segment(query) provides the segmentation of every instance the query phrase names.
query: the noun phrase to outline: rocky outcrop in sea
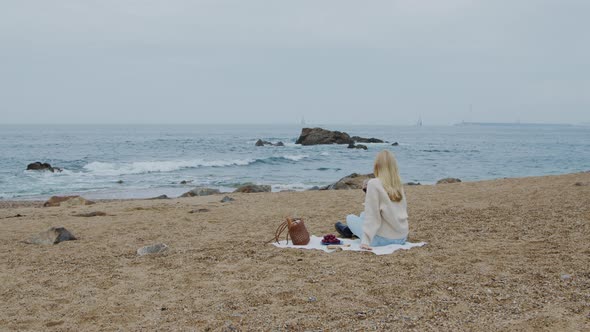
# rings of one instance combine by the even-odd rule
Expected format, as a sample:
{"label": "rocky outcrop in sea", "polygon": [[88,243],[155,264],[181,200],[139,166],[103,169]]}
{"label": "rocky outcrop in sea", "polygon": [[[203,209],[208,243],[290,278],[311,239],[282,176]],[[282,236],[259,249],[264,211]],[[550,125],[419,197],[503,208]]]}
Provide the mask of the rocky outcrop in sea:
{"label": "rocky outcrop in sea", "polygon": [[[345,132],[326,130],[326,129],[315,127],[317,128],[303,128],[299,138],[297,139],[296,144],[307,145],[337,144],[348,144],[349,148],[358,146],[353,143],[384,143],[383,140],[375,138],[365,138],[358,136],[351,136]],[[364,145],[358,145],[361,149]]]}
{"label": "rocky outcrop in sea", "polygon": [[43,171],[58,172],[62,172],[62,169],[58,167],[54,167],[48,163],[35,162],[33,163],[28,164],[26,170]]}
{"label": "rocky outcrop in sea", "polygon": [[348,149],[359,149],[368,150],[368,147],[366,145],[358,144],[355,145],[354,143],[350,143],[348,146]]}
{"label": "rocky outcrop in sea", "polygon": [[384,141],[380,139],[374,138],[365,138],[357,136],[352,136],[352,140],[357,143],[384,143]]}
{"label": "rocky outcrop in sea", "polygon": [[261,140],[263,139],[258,139],[258,140],[255,144],[255,146],[259,147],[264,146],[270,146],[283,147],[284,145],[284,143],[280,141],[276,143],[273,143],[269,141]]}
{"label": "rocky outcrop in sea", "polygon": [[338,131],[332,131],[321,128],[303,128],[301,132],[300,137],[297,139],[296,144],[307,145],[335,144],[349,144],[354,142],[347,133]]}

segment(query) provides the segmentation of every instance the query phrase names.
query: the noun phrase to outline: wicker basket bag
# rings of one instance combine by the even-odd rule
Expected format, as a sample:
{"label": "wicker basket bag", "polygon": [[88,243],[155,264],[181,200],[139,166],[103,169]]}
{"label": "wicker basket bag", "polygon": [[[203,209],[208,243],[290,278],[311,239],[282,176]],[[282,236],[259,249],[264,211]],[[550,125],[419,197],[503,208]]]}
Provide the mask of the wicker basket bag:
{"label": "wicker basket bag", "polygon": [[289,237],[291,237],[292,243],[295,245],[306,245],[310,242],[310,237],[309,233],[306,228],[304,222],[302,218],[293,218],[287,217],[285,221],[279,225],[275,233],[275,241],[278,242],[281,235],[287,228],[287,234],[286,239],[288,243]]}

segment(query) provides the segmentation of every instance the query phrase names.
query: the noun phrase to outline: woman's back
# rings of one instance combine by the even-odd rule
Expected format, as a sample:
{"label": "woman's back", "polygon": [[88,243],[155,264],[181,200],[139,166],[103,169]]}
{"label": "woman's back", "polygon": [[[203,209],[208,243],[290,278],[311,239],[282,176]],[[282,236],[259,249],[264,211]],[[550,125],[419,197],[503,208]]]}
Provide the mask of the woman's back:
{"label": "woman's back", "polygon": [[[365,199],[365,225],[367,236],[371,238],[375,235],[395,239],[408,237],[408,223],[407,204],[405,194],[402,190],[402,198],[399,202],[391,201],[379,178],[369,180],[367,187],[367,193]],[[365,242],[370,243],[368,237]]]}

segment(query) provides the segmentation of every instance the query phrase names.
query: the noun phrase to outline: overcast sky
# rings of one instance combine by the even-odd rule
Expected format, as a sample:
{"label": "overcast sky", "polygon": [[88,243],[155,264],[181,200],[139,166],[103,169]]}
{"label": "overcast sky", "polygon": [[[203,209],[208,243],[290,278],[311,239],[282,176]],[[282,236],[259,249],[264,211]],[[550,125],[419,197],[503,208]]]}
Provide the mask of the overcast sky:
{"label": "overcast sky", "polygon": [[205,0],[0,0],[0,123],[298,123],[303,115],[308,123],[407,125],[415,123],[421,115],[425,124],[450,124],[461,121],[590,123],[590,0],[372,0],[368,1],[324,0]]}

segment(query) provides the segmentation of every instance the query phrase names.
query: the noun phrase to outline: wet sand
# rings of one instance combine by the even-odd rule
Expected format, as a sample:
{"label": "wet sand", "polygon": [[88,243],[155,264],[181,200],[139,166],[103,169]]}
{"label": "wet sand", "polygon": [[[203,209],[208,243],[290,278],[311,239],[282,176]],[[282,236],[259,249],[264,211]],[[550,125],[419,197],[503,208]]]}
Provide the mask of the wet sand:
{"label": "wet sand", "polygon": [[[333,223],[362,210],[363,193],[359,190],[240,194],[230,194],[236,201],[221,204],[222,195],[166,200],[102,201],[90,206],[43,208],[39,202],[0,202],[0,330],[181,330],[185,331],[286,330],[464,330],[581,331],[590,329],[590,173],[427,186],[407,187],[410,221],[410,241],[426,241],[429,245],[380,257],[367,252],[338,252],[330,254],[319,251],[278,249],[267,243],[284,216],[302,216],[313,235],[334,234]],[[80,239],[49,246],[25,244],[23,240],[51,226],[64,226]],[[162,242],[171,248],[164,254],[140,257],[135,254],[139,247]],[[84,218],[73,215],[97,211],[107,212],[107,216]]]}

